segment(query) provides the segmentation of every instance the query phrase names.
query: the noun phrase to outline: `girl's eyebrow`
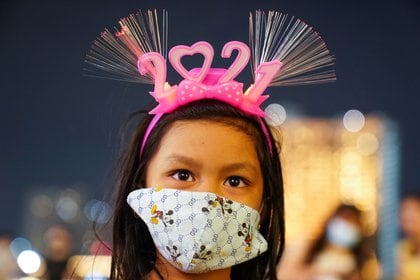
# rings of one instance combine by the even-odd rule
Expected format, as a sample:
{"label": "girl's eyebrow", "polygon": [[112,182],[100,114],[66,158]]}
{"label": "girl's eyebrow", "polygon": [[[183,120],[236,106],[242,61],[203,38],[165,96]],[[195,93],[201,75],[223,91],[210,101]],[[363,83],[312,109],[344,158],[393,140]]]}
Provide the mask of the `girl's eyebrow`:
{"label": "girl's eyebrow", "polygon": [[226,172],[231,172],[239,170],[245,170],[248,172],[253,172],[254,174],[257,173],[257,168],[252,164],[248,162],[238,162],[234,163],[228,164],[222,168]]}
{"label": "girl's eyebrow", "polygon": [[192,158],[185,156],[177,154],[172,154],[167,157],[166,158],[166,162],[175,163],[181,163],[189,166],[198,167],[202,167],[202,164],[201,164]]}

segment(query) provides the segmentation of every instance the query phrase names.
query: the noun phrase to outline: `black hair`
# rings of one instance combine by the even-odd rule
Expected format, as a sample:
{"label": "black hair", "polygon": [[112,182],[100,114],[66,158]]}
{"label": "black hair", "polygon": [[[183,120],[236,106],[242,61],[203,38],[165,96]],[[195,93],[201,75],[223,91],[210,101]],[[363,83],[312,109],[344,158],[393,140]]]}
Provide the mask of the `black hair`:
{"label": "black hair", "polygon": [[[140,158],[140,146],[146,130],[153,116],[146,115],[136,125],[130,141],[121,158],[121,165],[118,176],[113,224],[113,243],[111,273],[111,279],[145,279],[150,272],[154,270],[163,280],[162,271],[157,271],[155,264],[157,257],[156,249],[147,227],[144,222],[136,217],[126,201],[128,194],[135,189],[144,186],[147,164],[159,148],[160,140],[176,121],[195,120],[203,120],[221,123],[239,129],[249,135],[254,141],[263,176],[264,185],[263,200],[264,209],[262,214],[260,231],[268,243],[268,250],[257,257],[248,261],[232,267],[231,274],[231,279],[276,279],[276,267],[283,252],[285,231],[284,216],[283,181],[279,156],[279,145],[273,145],[274,151],[270,153],[268,142],[263,132],[258,118],[247,114],[227,104],[213,100],[201,100],[181,107],[172,113],[163,115],[150,134]],[[269,136],[271,143],[277,143],[270,131]]]}
{"label": "black hair", "polygon": [[406,200],[413,200],[417,201],[420,205],[420,193],[416,192],[411,192],[413,193],[408,193],[403,195],[401,198],[401,203],[405,201]]}

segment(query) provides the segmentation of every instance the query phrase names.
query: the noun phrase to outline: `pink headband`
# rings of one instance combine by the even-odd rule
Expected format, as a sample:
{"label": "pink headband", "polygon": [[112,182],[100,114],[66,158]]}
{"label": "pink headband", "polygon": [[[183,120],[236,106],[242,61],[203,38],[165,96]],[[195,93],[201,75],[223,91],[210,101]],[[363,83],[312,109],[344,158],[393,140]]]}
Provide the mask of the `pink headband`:
{"label": "pink headband", "polygon": [[[276,60],[269,62],[260,64],[255,73],[255,79],[254,84],[250,86],[244,94],[242,89],[244,84],[233,81],[248,63],[250,55],[249,47],[242,42],[232,41],[225,44],[223,48],[221,56],[224,58],[229,58],[234,50],[238,51],[236,58],[232,64],[228,69],[219,69],[210,68],[214,53],[212,46],[206,42],[197,42],[190,47],[181,45],[173,47],[169,53],[169,60],[173,67],[184,79],[179,85],[169,86],[166,82],[166,62],[161,54],[154,52],[145,54],[140,57],[137,64],[140,73],[144,76],[147,72],[151,72],[155,82],[154,90],[151,94],[159,104],[149,113],[155,115],[147,129],[142,142],[140,152],[141,157],[143,150],[151,131],[163,114],[169,113],[181,106],[197,100],[206,99],[215,99],[229,104],[249,114],[259,117],[265,116],[265,112],[260,109],[260,104],[269,97],[263,94],[265,90],[282,65],[280,61]],[[187,71],[181,61],[182,57],[196,54],[200,54],[205,58],[202,67]],[[272,152],[272,146],[268,132],[262,120],[259,118],[271,152]]]}
{"label": "pink headband", "polygon": [[[259,106],[269,97],[263,93],[268,86],[279,86],[322,83],[336,80],[333,68],[334,60],[321,37],[304,22],[275,11],[264,12],[256,10],[254,18],[250,13],[250,47],[241,42],[232,41],[225,44],[221,53],[221,58],[231,58],[233,50],[237,52],[234,62],[227,69],[211,68],[214,55],[213,47],[209,43],[201,41],[189,46],[180,45],[172,48],[168,57],[172,66],[184,79],[177,85],[170,86],[166,81],[167,65],[165,60],[167,31],[167,12],[163,10],[163,17],[160,26],[156,11],[138,12],[120,20],[120,31],[114,34],[106,30],[95,40],[86,58],[87,64],[95,69],[86,69],[88,75],[141,83],[154,83],[154,90],[150,93],[159,104],[149,113],[155,115],[147,128],[141,144],[140,156],[153,129],[163,115],[171,112],[183,105],[202,99],[215,99],[229,104],[250,115],[257,117],[267,141],[271,154],[273,150],[267,127],[262,119],[266,114]],[[243,93],[243,84],[234,80],[251,60],[254,77],[254,82]],[[204,59],[202,66],[188,71],[181,61],[184,56],[191,56],[196,54],[201,55]]]}

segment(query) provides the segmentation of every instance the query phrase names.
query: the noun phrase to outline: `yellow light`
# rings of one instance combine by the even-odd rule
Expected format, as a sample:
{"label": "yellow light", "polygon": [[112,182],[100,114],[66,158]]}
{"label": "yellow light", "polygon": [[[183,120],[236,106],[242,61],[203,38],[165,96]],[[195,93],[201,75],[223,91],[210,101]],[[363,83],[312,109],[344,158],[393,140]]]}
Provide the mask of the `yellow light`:
{"label": "yellow light", "polygon": [[378,139],[374,134],[370,133],[363,133],[358,137],[357,142],[357,147],[359,152],[363,155],[367,156],[372,155],[377,152],[379,145]]}
{"label": "yellow light", "polygon": [[91,255],[78,255],[72,256],[69,260],[67,270],[73,272],[74,272],[75,276],[82,277],[88,277],[86,278],[94,277],[97,279],[103,277],[105,278],[110,276],[111,260],[111,256],[103,255],[99,255],[95,256]]}

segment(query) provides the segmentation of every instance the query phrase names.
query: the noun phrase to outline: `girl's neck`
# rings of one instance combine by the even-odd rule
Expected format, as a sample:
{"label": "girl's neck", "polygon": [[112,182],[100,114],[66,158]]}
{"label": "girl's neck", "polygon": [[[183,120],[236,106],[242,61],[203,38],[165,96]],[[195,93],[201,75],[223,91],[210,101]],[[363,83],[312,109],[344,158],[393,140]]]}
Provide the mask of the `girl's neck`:
{"label": "girl's neck", "polygon": [[[222,280],[229,280],[230,276],[231,268],[226,268],[218,270],[215,270],[203,273],[186,273],[182,271],[177,269],[159,254],[158,253],[158,258],[155,265],[156,270],[162,275],[163,279],[178,280]],[[154,269],[148,276],[147,280],[159,280],[161,279],[158,274]]]}

